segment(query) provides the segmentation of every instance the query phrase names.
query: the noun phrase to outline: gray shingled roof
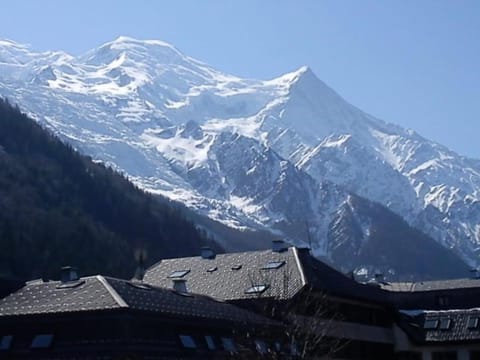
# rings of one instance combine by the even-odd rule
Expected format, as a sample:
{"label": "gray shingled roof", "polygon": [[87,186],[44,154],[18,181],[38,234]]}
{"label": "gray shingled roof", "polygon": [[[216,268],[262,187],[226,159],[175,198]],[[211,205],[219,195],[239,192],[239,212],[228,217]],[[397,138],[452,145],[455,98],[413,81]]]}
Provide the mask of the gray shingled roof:
{"label": "gray shingled roof", "polygon": [[465,288],[480,288],[480,279],[476,278],[465,278],[461,279],[457,279],[441,280],[434,281],[412,282],[398,282],[386,283],[382,284],[382,288],[386,290],[400,292],[413,292],[430,291],[443,290]]}
{"label": "gray shingled roof", "polygon": [[[273,296],[280,299],[290,298],[294,295],[305,285],[305,281],[301,266],[298,260],[297,248],[291,248],[282,252],[274,252],[270,250],[223,254],[218,255],[213,259],[205,259],[199,256],[195,257],[168,259],[163,260],[147,270],[144,281],[160,287],[172,287],[172,279],[168,277],[175,271],[190,270],[183,278],[187,281],[187,286],[190,292],[206,294],[217,299],[228,300],[244,299]],[[261,295],[244,293],[253,285],[268,285],[268,287]],[[284,262],[282,266],[277,269],[266,270],[262,268],[268,263],[273,261]]]}
{"label": "gray shingled roof", "polygon": [[66,288],[56,288],[62,283],[58,282],[38,282],[29,284],[10,295],[0,301],[0,316],[33,314],[42,313],[74,312],[79,311],[90,311],[104,309],[114,309],[119,307],[118,303],[106,287],[104,278],[98,277],[85,278],[78,282],[69,284],[78,286]]}
{"label": "gray shingled roof", "polygon": [[[199,256],[195,257],[169,259],[163,260],[148,269],[144,280],[157,286],[172,287],[172,279],[168,277],[175,271],[188,270],[189,272],[183,277],[187,282],[187,286],[192,292],[204,294],[223,300],[240,300],[260,297],[275,297],[275,299],[290,299],[301,290],[307,284],[318,290],[334,294],[379,302],[383,301],[383,290],[359,283],[313,257],[307,249],[300,249],[291,247],[281,253],[270,250],[253,251],[237,253],[219,254],[213,259],[205,259]],[[254,285],[263,285],[269,285],[268,289],[260,295],[256,294],[245,294],[246,289]],[[273,261],[285,261],[284,265],[277,269],[268,270],[262,269],[266,264]],[[241,269],[233,270],[237,265],[241,265]]]}
{"label": "gray shingled roof", "polygon": [[76,282],[63,284],[56,281],[30,283],[16,292],[0,300],[0,317],[33,315],[59,313],[98,311],[127,309],[137,311],[151,312],[169,317],[179,317],[234,321],[244,323],[252,323],[270,325],[276,323],[263,317],[228,304],[219,302],[202,295],[190,294],[182,294],[169,289],[160,288],[123,280],[100,276],[82,278]]}
{"label": "gray shingled roof", "polygon": [[[414,316],[408,314],[409,311],[404,311],[402,317],[400,324],[406,331],[416,342],[426,343],[449,342],[468,342],[473,341],[478,342],[480,339],[480,319],[477,327],[472,329],[468,327],[468,322],[471,317],[480,318],[480,309],[476,308],[472,309],[459,309],[440,311],[420,311]],[[450,328],[441,330],[440,325],[433,329],[425,329],[424,324],[426,320],[443,320],[450,319]]]}

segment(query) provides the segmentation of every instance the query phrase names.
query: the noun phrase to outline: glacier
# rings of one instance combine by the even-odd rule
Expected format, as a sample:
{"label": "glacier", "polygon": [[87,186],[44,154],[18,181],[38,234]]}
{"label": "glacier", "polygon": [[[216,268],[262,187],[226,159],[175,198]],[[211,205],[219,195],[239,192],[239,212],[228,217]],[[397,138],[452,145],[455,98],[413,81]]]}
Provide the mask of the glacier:
{"label": "glacier", "polygon": [[354,214],[360,224],[355,246],[361,248],[368,238],[375,220],[361,213],[356,198],[361,197],[382,205],[459,256],[472,267],[479,267],[480,235],[480,161],[462,156],[412,131],[378,119],[351,105],[306,67],[269,80],[245,79],[219,71],[182,53],[172,45],[158,40],[140,40],[122,36],[78,56],[73,56],[61,51],[38,52],[9,40],[0,40],[0,95],[20,105],[24,111],[79,150],[123,173],[142,189],[180,202],[200,213],[234,228],[267,230],[298,245],[310,244],[315,255],[329,257],[340,244],[331,235],[341,224],[340,214]]}

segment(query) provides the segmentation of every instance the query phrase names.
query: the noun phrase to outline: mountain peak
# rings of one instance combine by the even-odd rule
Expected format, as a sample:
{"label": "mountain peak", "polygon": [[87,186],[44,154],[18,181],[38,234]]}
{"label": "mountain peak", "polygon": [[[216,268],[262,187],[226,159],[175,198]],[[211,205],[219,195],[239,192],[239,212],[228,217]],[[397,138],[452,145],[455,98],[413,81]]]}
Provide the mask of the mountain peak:
{"label": "mountain peak", "polygon": [[159,40],[141,40],[126,36],[120,36],[114,40],[105,43],[99,47],[90,51],[80,58],[90,64],[97,65],[103,65],[108,64],[117,59],[124,53],[130,58],[143,62],[147,59],[153,59],[158,63],[174,63],[185,59],[184,55],[172,45],[166,42]]}
{"label": "mountain peak", "polygon": [[312,77],[312,76],[316,78],[315,74],[313,72],[308,66],[304,65],[305,66],[302,66],[298,69],[292,72],[287,73],[277,78],[272,80],[272,82],[275,82],[280,83],[286,85],[291,85],[297,82],[301,79],[307,77]]}
{"label": "mountain peak", "polygon": [[15,42],[7,39],[0,39],[0,47],[13,47],[19,49],[25,49],[26,47],[26,46]]}
{"label": "mountain peak", "polygon": [[127,36],[122,35],[110,42],[104,45],[117,46],[124,46],[128,45],[139,46],[157,46],[169,48],[178,52],[180,52],[174,46],[166,42],[159,40],[142,40]]}

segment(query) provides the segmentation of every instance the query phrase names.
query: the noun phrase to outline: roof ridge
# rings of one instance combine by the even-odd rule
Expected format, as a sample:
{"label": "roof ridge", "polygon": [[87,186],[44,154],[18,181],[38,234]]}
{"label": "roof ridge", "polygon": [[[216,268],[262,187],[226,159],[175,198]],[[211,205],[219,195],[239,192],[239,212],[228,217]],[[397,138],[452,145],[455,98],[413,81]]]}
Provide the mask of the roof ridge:
{"label": "roof ridge", "polygon": [[297,247],[293,246],[294,247],[291,247],[293,254],[299,270],[302,283],[303,287],[304,286],[307,284],[304,272],[303,267],[298,255]]}
{"label": "roof ridge", "polygon": [[129,306],[118,293],[110,284],[105,277],[101,276],[102,275],[97,275],[96,277],[99,282],[103,285],[112,297],[117,303],[121,308],[128,308]]}

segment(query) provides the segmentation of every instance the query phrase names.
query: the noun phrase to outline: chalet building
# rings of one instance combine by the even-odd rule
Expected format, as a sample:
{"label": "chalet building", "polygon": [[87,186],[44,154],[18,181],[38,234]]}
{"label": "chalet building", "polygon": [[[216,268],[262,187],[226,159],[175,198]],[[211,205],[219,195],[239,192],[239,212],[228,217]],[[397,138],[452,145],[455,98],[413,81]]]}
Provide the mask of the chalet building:
{"label": "chalet building", "polygon": [[[185,258],[162,260],[147,270],[144,281],[153,285],[163,287],[173,287],[175,279],[182,279],[190,291],[207,295],[282,320],[288,319],[288,326],[298,329],[295,339],[301,350],[303,341],[319,342],[319,349],[309,349],[308,353],[314,352],[331,356],[333,351],[336,358],[355,359],[392,359],[394,352],[393,314],[388,303],[388,292],[378,287],[359,283],[314,258],[306,248],[286,247],[279,242],[270,250],[223,254],[215,255],[210,249],[203,249],[202,256]],[[290,329],[289,333],[296,333]]]}
{"label": "chalet building", "polygon": [[312,334],[318,334],[317,338],[325,347],[309,350],[317,355],[326,354],[324,358],[359,359],[471,360],[480,359],[480,278],[410,283],[390,283],[379,281],[363,284],[337,271],[311,256],[309,250],[286,246],[277,241],[270,250],[215,255],[209,248],[203,249],[201,256],[195,257],[163,260],[149,268],[145,275],[145,282],[162,287],[173,287],[176,279],[182,279],[182,283],[193,292],[204,294],[283,321],[291,328],[303,328],[306,333],[299,333],[296,339],[300,348],[302,340],[311,340]]}
{"label": "chalet building", "polygon": [[[13,359],[178,359],[195,358],[199,359],[250,358],[269,351],[288,356],[290,349],[283,336],[283,328],[279,323],[248,311],[203,295],[152,286],[141,282],[121,280],[102,276],[77,277],[72,269],[66,268],[60,281],[33,281],[15,292],[0,300],[0,358]],[[266,343],[275,347],[267,350]]]}
{"label": "chalet building", "polygon": [[274,242],[271,250],[218,254],[205,247],[200,256],[162,260],[139,274],[143,279],[130,281],[101,276],[78,277],[73,268],[64,268],[60,281],[32,281],[17,289],[21,284],[4,285],[4,291],[12,292],[0,299],[0,359],[223,359],[230,358],[253,359],[274,359],[323,358],[327,359],[468,360],[480,359],[480,278],[408,283],[391,283],[380,281],[361,283],[314,258],[307,249],[288,247],[281,242]]}

